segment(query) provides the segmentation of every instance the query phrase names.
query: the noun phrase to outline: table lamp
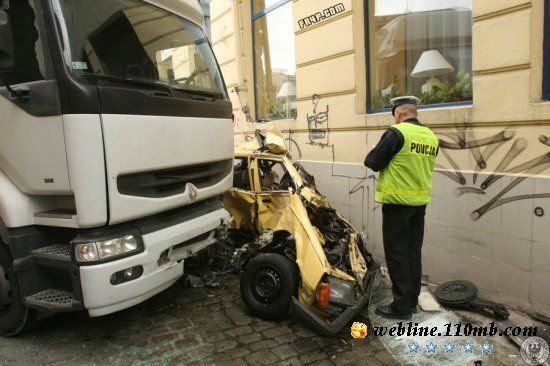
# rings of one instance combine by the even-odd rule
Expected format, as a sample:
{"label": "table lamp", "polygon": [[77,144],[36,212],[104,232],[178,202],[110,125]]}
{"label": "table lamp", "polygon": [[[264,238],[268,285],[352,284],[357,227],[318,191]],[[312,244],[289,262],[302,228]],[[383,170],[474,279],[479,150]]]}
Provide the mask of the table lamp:
{"label": "table lamp", "polygon": [[423,52],[413,70],[410,77],[418,78],[427,77],[429,78],[424,85],[421,86],[422,93],[427,93],[431,92],[434,86],[443,86],[444,84],[435,77],[446,74],[454,70],[453,66],[444,58],[438,50],[429,50]]}

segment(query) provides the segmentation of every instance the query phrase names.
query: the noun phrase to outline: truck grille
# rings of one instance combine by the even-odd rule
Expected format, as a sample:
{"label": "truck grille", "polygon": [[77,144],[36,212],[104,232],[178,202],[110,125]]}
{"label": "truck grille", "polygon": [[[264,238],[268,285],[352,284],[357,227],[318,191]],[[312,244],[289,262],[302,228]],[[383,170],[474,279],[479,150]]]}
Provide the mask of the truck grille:
{"label": "truck grille", "polygon": [[232,168],[232,160],[224,160],[220,161],[204,163],[175,168],[122,175],[117,178],[117,183],[118,191],[122,194],[136,196],[157,198],[166,197],[183,193],[188,183],[191,183],[199,189],[214,185],[220,181],[230,173]]}

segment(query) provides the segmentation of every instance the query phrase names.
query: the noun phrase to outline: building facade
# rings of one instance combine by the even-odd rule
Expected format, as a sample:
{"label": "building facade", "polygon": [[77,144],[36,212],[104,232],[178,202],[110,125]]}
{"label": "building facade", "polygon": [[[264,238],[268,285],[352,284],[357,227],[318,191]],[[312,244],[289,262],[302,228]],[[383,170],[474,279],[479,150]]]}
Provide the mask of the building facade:
{"label": "building facade", "polygon": [[462,278],[474,282],[482,295],[550,318],[550,102],[544,101],[550,97],[550,35],[545,38],[545,16],[550,22],[550,5],[543,0],[397,0],[393,1],[371,0],[212,0],[210,6],[212,43],[234,106],[236,141],[243,141],[251,137],[256,129],[265,129],[274,123],[283,131],[293,157],[301,161],[315,176],[319,189],[339,211],[367,236],[369,249],[382,260],[381,206],[373,200],[377,175],[363,166],[364,157],[393,122],[388,102],[393,96],[413,94],[424,102],[418,118],[435,131],[441,141],[431,203],[428,208],[423,256],[423,271],[433,283]]}

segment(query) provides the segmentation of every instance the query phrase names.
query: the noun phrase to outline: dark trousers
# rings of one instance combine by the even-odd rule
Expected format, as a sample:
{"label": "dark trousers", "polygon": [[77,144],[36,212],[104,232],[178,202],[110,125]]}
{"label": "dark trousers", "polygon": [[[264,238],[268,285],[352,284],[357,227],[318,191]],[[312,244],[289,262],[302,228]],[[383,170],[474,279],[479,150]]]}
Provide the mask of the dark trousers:
{"label": "dark trousers", "polygon": [[421,257],[421,251],[424,233],[424,223],[426,206],[411,206],[384,204],[382,208],[383,216],[383,238],[386,261],[392,285],[393,300],[391,307],[396,313],[409,314],[412,308],[416,307],[421,288],[421,276],[422,272]]}

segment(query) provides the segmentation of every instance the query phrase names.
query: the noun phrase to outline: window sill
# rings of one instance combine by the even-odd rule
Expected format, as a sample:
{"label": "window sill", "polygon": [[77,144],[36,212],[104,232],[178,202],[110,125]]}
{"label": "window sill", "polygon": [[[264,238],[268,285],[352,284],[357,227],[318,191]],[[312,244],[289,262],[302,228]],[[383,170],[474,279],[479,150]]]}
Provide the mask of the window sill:
{"label": "window sill", "polygon": [[[442,103],[436,104],[424,105],[420,105],[419,104],[418,109],[423,110],[448,108],[466,106],[473,106],[473,101],[464,101],[462,102]],[[383,109],[368,110],[367,114],[372,114],[391,113],[392,109],[390,108],[381,108]]]}
{"label": "window sill", "polygon": [[[471,101],[463,102],[451,103],[423,106],[419,107],[420,111],[419,118],[424,125],[438,127],[462,125],[466,123],[470,123],[473,119],[473,104]],[[394,124],[395,122],[391,114],[391,109],[381,109],[383,110],[371,111],[369,114],[363,115],[367,126],[375,128],[386,128]]]}

